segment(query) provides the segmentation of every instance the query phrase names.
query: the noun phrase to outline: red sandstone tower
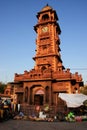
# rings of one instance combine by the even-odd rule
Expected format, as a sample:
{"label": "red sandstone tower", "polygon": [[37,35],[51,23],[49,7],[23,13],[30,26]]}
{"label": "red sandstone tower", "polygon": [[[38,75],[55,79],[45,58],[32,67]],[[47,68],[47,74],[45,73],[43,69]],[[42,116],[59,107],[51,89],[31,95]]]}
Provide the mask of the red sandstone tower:
{"label": "red sandstone tower", "polygon": [[58,18],[55,10],[54,10],[49,6],[48,5],[44,7],[37,15],[38,22],[34,28],[37,34],[36,45],[36,56],[34,58],[36,65],[35,63],[35,68],[36,70],[39,69],[43,70],[48,69],[50,68],[52,71],[63,70],[64,68],[62,64],[62,62],[60,52],[60,46],[59,48],[60,42],[59,35],[61,32],[59,25],[57,22]]}
{"label": "red sandstone tower", "polygon": [[35,65],[33,69],[29,71],[24,71],[24,74],[15,74],[14,82],[13,83],[9,83],[10,86],[14,88],[14,92],[17,98],[16,98],[18,103],[19,100],[21,103],[25,103],[31,105],[42,105],[47,104],[51,105],[58,106],[60,105],[60,101],[58,97],[59,93],[63,92],[66,93],[74,93],[78,92],[79,94],[79,89],[83,82],[82,83],[82,79],[81,75],[78,75],[78,73],[72,74],[70,71],[70,69],[65,69],[62,63],[62,61],[60,53],[61,49],[60,48],[60,40],[59,36],[61,32],[58,22],[58,17],[55,10],[51,7],[47,5],[41,10],[41,11],[37,13],[37,18],[38,22],[37,23],[34,27],[34,29],[37,35],[36,40],[36,53],[34,57],[33,58],[35,61]]}

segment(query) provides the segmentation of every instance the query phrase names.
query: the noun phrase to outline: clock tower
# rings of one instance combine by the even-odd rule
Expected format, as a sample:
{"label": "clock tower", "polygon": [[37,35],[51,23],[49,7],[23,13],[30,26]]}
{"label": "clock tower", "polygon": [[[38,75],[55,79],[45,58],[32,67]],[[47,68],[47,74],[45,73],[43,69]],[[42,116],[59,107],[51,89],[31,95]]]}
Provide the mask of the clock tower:
{"label": "clock tower", "polygon": [[53,10],[50,6],[46,5],[41,11],[37,13],[37,17],[38,21],[36,25],[34,26],[34,30],[35,30],[37,34],[36,43],[36,54],[34,58],[32,59],[34,59],[36,64],[35,63],[35,67],[36,71],[38,69],[49,69],[49,68],[54,71],[59,70],[61,70],[65,67],[63,67],[61,58],[60,51],[61,51],[59,46],[60,44],[60,40],[59,36],[61,32],[59,25],[57,22],[58,18],[55,10]]}
{"label": "clock tower", "polygon": [[52,105],[52,112],[58,112],[59,109],[62,110],[62,106],[65,105],[60,99],[59,97],[59,93],[75,93],[80,92],[80,85],[81,87],[83,83],[82,80],[82,76],[77,73],[77,72],[74,74],[71,73],[69,68],[64,68],[63,64],[62,63],[60,52],[61,51],[60,46],[60,40],[59,36],[61,33],[60,27],[58,23],[58,17],[55,10],[51,7],[47,5],[41,10],[41,11],[37,13],[37,23],[34,27],[34,29],[37,35],[36,38],[36,52],[34,57],[33,58],[35,62],[34,68],[28,71],[26,69],[23,74],[21,74],[15,73],[14,82],[10,83],[8,87],[9,89],[9,87],[13,89],[14,87],[13,95],[15,94],[17,98],[17,103],[20,101],[23,105],[25,104],[26,109],[24,108],[26,110],[29,112],[29,111],[27,108],[28,104],[29,105],[30,111],[35,109],[34,105],[43,107],[47,104],[51,107]]}

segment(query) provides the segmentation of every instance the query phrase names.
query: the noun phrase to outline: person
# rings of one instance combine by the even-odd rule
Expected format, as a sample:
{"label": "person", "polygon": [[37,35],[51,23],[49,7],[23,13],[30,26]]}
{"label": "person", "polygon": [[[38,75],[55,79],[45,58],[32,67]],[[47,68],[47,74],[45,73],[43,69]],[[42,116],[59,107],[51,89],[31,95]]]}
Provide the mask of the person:
{"label": "person", "polygon": [[14,106],[13,99],[11,99],[11,109],[13,113],[14,111]]}
{"label": "person", "polygon": [[20,111],[20,101],[19,101],[17,106],[18,110],[19,113]]}
{"label": "person", "polygon": [[44,112],[40,110],[39,114],[39,118],[42,119],[46,119],[46,115],[42,113]]}
{"label": "person", "polygon": [[3,109],[4,105],[0,96],[0,117],[2,121],[3,117],[4,111]]}

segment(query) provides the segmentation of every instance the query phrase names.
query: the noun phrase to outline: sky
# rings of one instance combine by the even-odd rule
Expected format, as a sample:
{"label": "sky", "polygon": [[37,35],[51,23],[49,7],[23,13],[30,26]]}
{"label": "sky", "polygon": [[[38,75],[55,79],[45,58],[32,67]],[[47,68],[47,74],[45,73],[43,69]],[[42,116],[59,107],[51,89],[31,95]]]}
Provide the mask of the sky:
{"label": "sky", "polygon": [[37,24],[37,20],[36,16],[38,12],[40,12],[42,8],[48,4],[50,6],[55,10],[58,16],[59,20],[58,22],[62,31],[60,37],[61,42],[60,46],[61,50],[61,57],[65,68],[70,68],[71,73],[73,73],[77,72],[80,74],[82,74],[83,80],[86,85],[87,81],[87,0],[0,0],[0,82],[6,83],[14,81],[14,73],[23,74],[25,70],[29,71],[33,68],[35,63],[32,58],[33,57],[35,56],[35,50],[36,46],[35,44],[36,34],[34,30],[34,26]]}

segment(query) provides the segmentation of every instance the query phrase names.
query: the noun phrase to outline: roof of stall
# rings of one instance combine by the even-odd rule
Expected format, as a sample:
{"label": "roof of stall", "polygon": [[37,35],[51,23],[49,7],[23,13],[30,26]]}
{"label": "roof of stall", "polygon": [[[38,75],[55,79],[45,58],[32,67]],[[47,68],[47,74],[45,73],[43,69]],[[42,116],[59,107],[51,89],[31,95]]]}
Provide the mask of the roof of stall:
{"label": "roof of stall", "polygon": [[65,101],[67,105],[67,107],[74,108],[82,106],[84,101],[87,100],[87,95],[81,94],[71,94],[63,93],[59,93],[59,95],[58,95],[61,99]]}

